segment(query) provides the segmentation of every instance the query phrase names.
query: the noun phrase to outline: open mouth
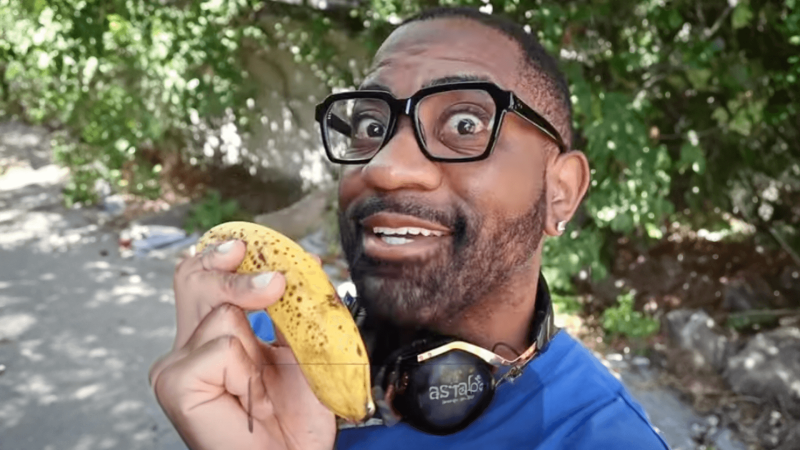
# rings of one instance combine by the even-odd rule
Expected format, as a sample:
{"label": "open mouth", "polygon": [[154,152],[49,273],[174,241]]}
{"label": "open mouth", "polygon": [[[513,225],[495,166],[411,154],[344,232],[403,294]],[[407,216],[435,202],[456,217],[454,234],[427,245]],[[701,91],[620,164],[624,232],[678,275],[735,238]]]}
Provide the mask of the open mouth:
{"label": "open mouth", "polygon": [[388,227],[374,227],[372,233],[386,243],[390,245],[402,245],[414,242],[417,239],[423,239],[429,237],[440,237],[446,234],[440,231],[430,230],[425,228],[413,227],[392,228]]}
{"label": "open mouth", "polygon": [[365,253],[374,258],[390,260],[397,260],[417,257],[436,251],[451,234],[449,229],[438,224],[425,221],[409,216],[390,213],[380,213],[369,217],[362,222],[364,229],[364,247]]}

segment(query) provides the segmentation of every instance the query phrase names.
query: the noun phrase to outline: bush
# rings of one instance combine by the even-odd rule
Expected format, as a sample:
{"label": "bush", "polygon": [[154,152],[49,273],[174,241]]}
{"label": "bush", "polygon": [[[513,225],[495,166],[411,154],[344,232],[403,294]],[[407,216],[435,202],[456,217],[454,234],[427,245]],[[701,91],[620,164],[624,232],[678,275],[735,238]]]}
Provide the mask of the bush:
{"label": "bush", "polygon": [[[762,237],[787,248],[800,248],[800,157],[797,151],[800,96],[800,8],[798,0],[654,1],[451,0],[445,3],[480,6],[486,13],[502,13],[524,25],[553,53],[559,55],[573,95],[576,144],[590,159],[593,179],[589,195],[565,237],[546,242],[546,272],[555,292],[570,296],[575,275],[602,279],[606,274],[616,237],[625,234],[645,245],[661,238],[672,221],[702,223],[726,213],[755,226]],[[158,169],[142,157],[143,150],[194,152],[198,122],[230,117],[243,133],[249,129],[248,104],[259,90],[242,68],[251,48],[271,46],[290,51],[296,63],[305,64],[330,88],[354,87],[362,80],[365,63],[341,55],[342,44],[373,52],[399,20],[432,3],[412,0],[370,0],[351,7],[332,3],[323,11],[303,4],[269,1],[152,2],[147,0],[63,1],[59,2],[0,0],[0,111],[65,131],[56,155],[74,175],[64,194],[69,202],[94,202],[93,182],[102,178],[118,189],[152,197],[159,193],[152,181]],[[120,175],[129,167],[136,167],[130,180]]]}
{"label": "bush", "polygon": [[203,233],[213,227],[222,223],[230,221],[247,220],[251,218],[239,208],[238,202],[232,200],[222,201],[221,196],[218,191],[211,190],[206,193],[206,198],[192,208],[185,224],[185,230],[189,233],[198,232]]}
{"label": "bush", "polygon": [[628,292],[617,297],[617,305],[606,309],[603,313],[602,320],[602,324],[603,328],[609,336],[613,338],[621,336],[636,339],[644,339],[658,332],[660,328],[660,322],[650,317],[639,311],[635,311],[633,307],[634,301],[632,292]]}

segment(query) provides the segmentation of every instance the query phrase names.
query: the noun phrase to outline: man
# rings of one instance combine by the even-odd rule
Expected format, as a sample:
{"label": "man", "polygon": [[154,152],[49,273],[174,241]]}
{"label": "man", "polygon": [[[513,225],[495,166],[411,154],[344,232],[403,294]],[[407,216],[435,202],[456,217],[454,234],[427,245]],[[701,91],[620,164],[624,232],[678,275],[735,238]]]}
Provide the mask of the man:
{"label": "man", "polygon": [[[287,346],[256,339],[266,333],[249,322],[244,312],[262,309],[280,298],[286,283],[280,274],[264,274],[251,278],[230,274],[244,255],[244,244],[235,240],[181,262],[175,273],[177,332],[173,350],[154,364],[149,377],[159,402],[186,443],[193,449],[325,449],[408,448],[667,449],[639,407],[613,376],[566,332],[554,330],[548,289],[540,273],[543,237],[560,235],[581,201],[589,185],[589,165],[583,153],[572,150],[571,110],[567,85],[555,63],[532,37],[516,26],[468,9],[435,9],[404,23],[383,43],[358,94],[334,94],[318,107],[317,115],[329,159],[342,165],[339,193],[341,240],[358,297],[352,305],[370,352],[378,411],[374,422],[344,427],[314,397]],[[402,355],[415,359],[426,351],[439,355],[419,364],[400,363]]]}

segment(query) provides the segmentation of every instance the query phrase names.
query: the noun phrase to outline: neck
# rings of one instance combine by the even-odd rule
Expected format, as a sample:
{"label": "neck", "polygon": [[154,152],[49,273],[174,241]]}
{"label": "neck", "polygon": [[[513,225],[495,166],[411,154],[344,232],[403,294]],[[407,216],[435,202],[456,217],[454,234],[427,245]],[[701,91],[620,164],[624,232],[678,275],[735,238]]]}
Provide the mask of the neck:
{"label": "neck", "polygon": [[[457,337],[491,351],[506,359],[514,359],[530,347],[533,343],[531,337],[531,325],[536,305],[540,266],[539,258],[535,257],[530,263],[509,277],[508,281],[499,289],[495,289],[489,297],[483,299],[451,321],[428,329],[433,332]],[[368,317],[368,328],[381,331],[382,338],[372,343],[378,354],[383,356],[414,339],[418,330],[413,327],[406,327],[389,324],[380,319],[373,321]]]}
{"label": "neck", "polygon": [[453,321],[440,327],[437,332],[455,336],[492,351],[507,359],[514,359],[529,348],[532,344],[530,327],[534,312],[539,277],[540,263],[534,259],[531,264],[510,277],[508,281],[499,289],[492,292],[491,298],[484,298]]}

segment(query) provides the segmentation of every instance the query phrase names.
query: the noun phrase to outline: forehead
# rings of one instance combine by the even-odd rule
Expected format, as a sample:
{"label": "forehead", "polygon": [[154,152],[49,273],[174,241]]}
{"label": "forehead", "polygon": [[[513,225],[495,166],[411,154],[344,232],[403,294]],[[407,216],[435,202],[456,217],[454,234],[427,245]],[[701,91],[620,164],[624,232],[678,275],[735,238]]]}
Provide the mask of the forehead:
{"label": "forehead", "polygon": [[446,18],[409,23],[392,33],[375,55],[373,67],[362,85],[383,85],[396,96],[407,97],[433,80],[451,77],[465,76],[484,78],[497,84],[502,88],[516,90],[521,52],[516,42],[494,29],[468,19]]}

